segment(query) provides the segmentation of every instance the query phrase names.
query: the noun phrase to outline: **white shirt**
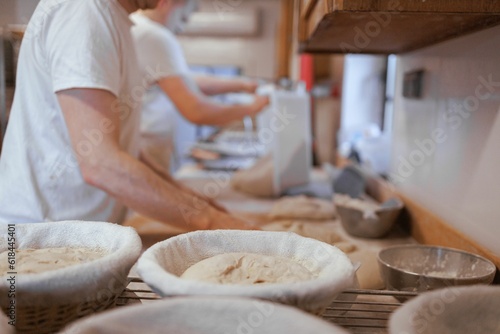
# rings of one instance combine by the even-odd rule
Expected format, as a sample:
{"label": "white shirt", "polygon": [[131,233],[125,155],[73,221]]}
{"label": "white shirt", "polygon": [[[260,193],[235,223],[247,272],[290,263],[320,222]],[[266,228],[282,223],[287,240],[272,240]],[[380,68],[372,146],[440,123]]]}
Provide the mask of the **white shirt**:
{"label": "white shirt", "polygon": [[29,23],[20,51],[16,92],[9,123],[0,160],[0,222],[20,223],[76,219],[80,220],[122,222],[127,209],[106,193],[84,182],[76,160],[100,143],[102,131],[97,129],[87,133],[88,140],[78,143],[77,153],[72,149],[66,125],[55,92],[73,88],[95,88],[109,91],[119,98],[112,108],[120,114],[120,147],[135,156],[138,152],[138,130],[142,93],[135,52],[130,33],[131,23],[125,10],[116,0],[41,0]]}
{"label": "white shirt", "polygon": [[173,132],[175,127],[175,119],[177,112],[176,108],[168,97],[156,83],[160,80],[172,76],[179,76],[190,77],[190,71],[181,46],[174,34],[164,26],[150,19],[139,12],[130,16],[135,25],[132,29],[132,33],[137,50],[137,55],[141,71],[144,79],[149,86],[143,101],[143,108],[141,120],[141,133],[147,135],[165,136],[169,132]]}

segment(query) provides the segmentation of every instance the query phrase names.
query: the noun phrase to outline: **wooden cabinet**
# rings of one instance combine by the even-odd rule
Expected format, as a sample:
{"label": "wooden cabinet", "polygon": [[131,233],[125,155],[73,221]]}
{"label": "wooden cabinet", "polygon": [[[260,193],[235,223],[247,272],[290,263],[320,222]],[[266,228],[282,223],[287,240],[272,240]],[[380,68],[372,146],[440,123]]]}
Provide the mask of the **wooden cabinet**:
{"label": "wooden cabinet", "polygon": [[402,53],[420,48],[459,36],[500,24],[500,1],[484,0],[299,0],[301,5],[299,27],[300,51],[311,53],[359,53],[382,54]]}

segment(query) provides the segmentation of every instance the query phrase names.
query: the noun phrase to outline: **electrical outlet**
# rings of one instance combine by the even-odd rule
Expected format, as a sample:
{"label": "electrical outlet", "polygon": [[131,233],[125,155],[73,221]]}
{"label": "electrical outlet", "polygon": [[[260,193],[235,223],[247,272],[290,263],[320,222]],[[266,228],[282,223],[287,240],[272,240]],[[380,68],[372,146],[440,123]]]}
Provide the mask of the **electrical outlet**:
{"label": "electrical outlet", "polygon": [[418,99],[422,97],[423,88],[423,84],[424,70],[418,70],[416,71],[408,72],[404,74],[403,85],[403,97],[408,98]]}

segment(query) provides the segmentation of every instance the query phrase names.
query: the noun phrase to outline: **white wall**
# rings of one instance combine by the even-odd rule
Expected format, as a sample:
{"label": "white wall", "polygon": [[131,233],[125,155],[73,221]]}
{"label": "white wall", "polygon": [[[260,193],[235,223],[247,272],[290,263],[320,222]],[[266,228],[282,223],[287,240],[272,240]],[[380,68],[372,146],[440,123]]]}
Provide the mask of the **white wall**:
{"label": "white wall", "polygon": [[370,124],[375,124],[382,128],[385,91],[384,78],[386,71],[386,66],[387,60],[385,56],[365,55],[348,55],[345,57],[342,96],[342,131],[347,137],[351,137],[353,133],[361,132]]}
{"label": "white wall", "polygon": [[[180,37],[181,41],[189,63],[204,65],[236,65],[242,68],[245,75],[269,78],[274,78],[276,71],[277,30],[280,18],[280,0],[201,0],[200,9],[206,11],[242,11],[255,8],[260,9],[261,19],[261,32],[259,36],[248,38],[212,38]],[[39,1],[40,0],[0,0],[0,25],[16,23],[21,24],[27,24]]]}
{"label": "white wall", "polygon": [[0,25],[11,24],[27,24],[39,1],[40,0],[0,0]]}
{"label": "white wall", "polygon": [[[500,175],[500,110],[500,26],[490,29],[449,41],[398,57],[394,122],[393,127],[392,179],[397,183],[400,190],[430,209],[443,218],[452,226],[468,235],[479,243],[500,255]],[[406,99],[401,96],[403,72],[425,69],[423,98],[419,99]],[[488,80],[495,83],[488,85]]]}
{"label": "white wall", "polygon": [[221,37],[217,38],[203,37],[188,37],[184,36],[180,38],[183,47],[188,61],[193,64],[206,65],[235,65],[242,68],[244,74],[250,76],[269,78],[274,78],[276,71],[276,55],[277,45],[276,40],[277,36],[280,16],[280,0],[223,0],[219,1],[207,0],[201,2],[200,10],[213,12],[221,9],[214,4],[226,3],[225,10],[238,11],[257,8],[260,12],[261,18],[261,32],[259,36],[247,38],[237,38]]}

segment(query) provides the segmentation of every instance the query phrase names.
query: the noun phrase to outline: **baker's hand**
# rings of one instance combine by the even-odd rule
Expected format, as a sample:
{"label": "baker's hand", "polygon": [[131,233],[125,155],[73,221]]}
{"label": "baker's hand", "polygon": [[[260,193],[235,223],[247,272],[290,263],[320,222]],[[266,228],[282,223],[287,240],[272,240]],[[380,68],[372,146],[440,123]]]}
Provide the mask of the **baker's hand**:
{"label": "baker's hand", "polygon": [[254,94],[259,86],[259,84],[257,81],[249,80],[244,80],[242,85],[243,91],[244,92],[252,94]]}
{"label": "baker's hand", "polygon": [[210,197],[204,195],[194,190],[189,187],[179,183],[179,185],[182,189],[184,191],[190,194],[196,198],[200,199],[200,201],[202,201],[206,202],[213,207],[219,211],[226,212],[227,212],[227,209],[220,204],[214,199]]}
{"label": "baker's hand", "polygon": [[255,98],[254,102],[252,104],[248,105],[248,116],[252,117],[256,115],[264,109],[270,102],[269,97],[265,96],[256,95]]}

